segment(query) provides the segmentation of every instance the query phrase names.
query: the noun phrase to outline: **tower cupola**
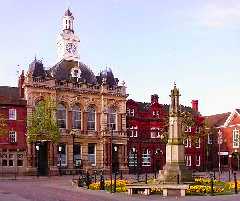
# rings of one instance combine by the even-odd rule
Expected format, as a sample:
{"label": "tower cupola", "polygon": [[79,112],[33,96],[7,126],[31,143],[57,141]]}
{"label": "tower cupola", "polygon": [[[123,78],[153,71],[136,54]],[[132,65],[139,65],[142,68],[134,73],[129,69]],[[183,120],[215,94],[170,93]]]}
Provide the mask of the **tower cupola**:
{"label": "tower cupola", "polygon": [[62,24],[63,26],[63,30],[69,30],[73,32],[74,32],[73,28],[73,24],[74,18],[72,13],[69,8],[65,11],[64,17],[63,15],[63,20]]}

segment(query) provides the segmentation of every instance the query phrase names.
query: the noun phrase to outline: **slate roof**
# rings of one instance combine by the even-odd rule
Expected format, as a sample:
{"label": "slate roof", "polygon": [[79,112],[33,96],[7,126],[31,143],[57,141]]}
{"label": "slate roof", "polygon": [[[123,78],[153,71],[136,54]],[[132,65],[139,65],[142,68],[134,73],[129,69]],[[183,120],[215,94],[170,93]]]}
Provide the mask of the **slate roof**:
{"label": "slate roof", "polygon": [[26,100],[21,99],[19,95],[19,88],[17,87],[1,86],[0,87],[0,105],[26,105]]}
{"label": "slate roof", "polygon": [[205,116],[205,118],[207,122],[208,127],[218,127],[223,125],[224,124],[231,113],[230,112],[226,112],[228,113],[217,114],[209,116]]}
{"label": "slate roof", "polygon": [[37,60],[35,57],[34,62],[33,60],[29,66],[29,71],[32,75],[34,77],[39,77],[43,78],[45,77],[45,73],[44,68],[42,62],[43,61]]}

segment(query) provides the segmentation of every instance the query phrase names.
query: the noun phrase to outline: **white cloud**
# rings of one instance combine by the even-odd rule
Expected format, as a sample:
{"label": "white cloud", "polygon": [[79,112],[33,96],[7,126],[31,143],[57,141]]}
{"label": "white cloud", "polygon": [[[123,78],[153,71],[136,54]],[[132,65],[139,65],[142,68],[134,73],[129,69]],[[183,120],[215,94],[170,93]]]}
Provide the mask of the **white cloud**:
{"label": "white cloud", "polygon": [[205,5],[203,7],[198,16],[201,24],[210,28],[222,28],[232,26],[240,25],[240,1],[222,0],[215,0],[209,2]]}

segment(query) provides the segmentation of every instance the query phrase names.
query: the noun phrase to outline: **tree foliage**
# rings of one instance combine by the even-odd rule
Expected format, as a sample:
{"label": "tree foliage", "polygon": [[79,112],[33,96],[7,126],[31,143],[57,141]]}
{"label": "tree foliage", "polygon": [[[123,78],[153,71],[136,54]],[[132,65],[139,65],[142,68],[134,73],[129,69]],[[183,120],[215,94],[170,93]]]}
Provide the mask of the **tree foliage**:
{"label": "tree foliage", "polygon": [[53,101],[49,98],[46,99],[39,102],[38,103],[32,113],[33,114],[28,117],[28,132],[27,130],[28,136],[28,141],[29,143],[33,143],[37,141],[46,140],[51,141],[55,143],[59,141],[60,137],[60,133],[55,116],[56,108],[56,106]]}
{"label": "tree foliage", "polygon": [[0,115],[0,136],[3,136],[7,134],[7,117],[5,115],[1,114]]}

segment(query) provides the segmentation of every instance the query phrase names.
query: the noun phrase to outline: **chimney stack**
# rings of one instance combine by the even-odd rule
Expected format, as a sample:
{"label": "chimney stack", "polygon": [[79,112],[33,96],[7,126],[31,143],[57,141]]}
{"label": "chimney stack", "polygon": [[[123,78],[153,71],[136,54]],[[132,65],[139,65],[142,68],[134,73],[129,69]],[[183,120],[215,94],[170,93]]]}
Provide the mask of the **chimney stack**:
{"label": "chimney stack", "polygon": [[151,94],[151,104],[158,103],[158,100],[159,98],[157,94],[153,94],[152,96]]}
{"label": "chimney stack", "polygon": [[192,102],[192,109],[196,111],[197,113],[198,111],[198,100],[192,100],[191,104]]}
{"label": "chimney stack", "polygon": [[19,90],[19,94],[20,98],[24,98],[24,90],[23,86],[25,78],[24,75],[24,70],[22,70],[22,72],[19,78],[18,86]]}

